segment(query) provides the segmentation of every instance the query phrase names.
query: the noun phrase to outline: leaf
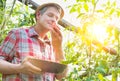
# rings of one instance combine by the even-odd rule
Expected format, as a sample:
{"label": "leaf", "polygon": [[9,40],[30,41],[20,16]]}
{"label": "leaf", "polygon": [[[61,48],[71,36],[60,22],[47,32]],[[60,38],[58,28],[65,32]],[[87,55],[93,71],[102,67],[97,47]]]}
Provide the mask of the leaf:
{"label": "leaf", "polygon": [[110,6],[110,1],[108,0],[107,5]]}
{"label": "leaf", "polygon": [[94,5],[95,4],[95,0],[92,0],[92,4]]}
{"label": "leaf", "polygon": [[87,3],[84,4],[84,8],[88,13],[88,10],[89,8]]}
{"label": "leaf", "polygon": [[109,14],[112,15],[115,11],[115,9],[113,8],[111,9]]}
{"label": "leaf", "polygon": [[87,0],[76,0],[76,2],[85,2]]}
{"label": "leaf", "polygon": [[89,77],[85,80],[88,81],[94,81],[93,78],[94,77]]}
{"label": "leaf", "polygon": [[114,70],[112,73],[112,81],[116,81],[117,79],[117,74]]}
{"label": "leaf", "polygon": [[104,13],[105,11],[101,9],[97,10],[95,11],[97,12]]}
{"label": "leaf", "polygon": [[81,13],[76,17],[79,18],[85,14],[86,13]]}
{"label": "leaf", "polygon": [[116,6],[116,1],[114,1],[113,4],[113,6]]}
{"label": "leaf", "polygon": [[75,7],[73,7],[70,9],[70,13],[72,13],[76,11]]}
{"label": "leaf", "polygon": [[120,17],[120,8],[119,8],[115,11],[117,12],[117,16]]}
{"label": "leaf", "polygon": [[103,75],[99,73],[98,76],[98,78],[101,80],[99,81],[103,81]]}
{"label": "leaf", "polygon": [[81,0],[76,0],[76,2],[79,2]]}
{"label": "leaf", "polygon": [[79,4],[77,7],[77,12],[78,14],[81,13],[81,8],[82,8]]}
{"label": "leaf", "polygon": [[106,70],[102,67],[97,67],[96,70],[97,71],[103,74],[107,73],[106,72]]}

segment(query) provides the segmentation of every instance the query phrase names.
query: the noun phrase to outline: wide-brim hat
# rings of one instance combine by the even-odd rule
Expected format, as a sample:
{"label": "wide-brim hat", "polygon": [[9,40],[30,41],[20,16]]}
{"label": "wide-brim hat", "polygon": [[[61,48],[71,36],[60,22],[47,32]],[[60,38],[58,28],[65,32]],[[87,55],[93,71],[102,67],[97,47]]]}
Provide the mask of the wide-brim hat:
{"label": "wide-brim hat", "polygon": [[61,20],[63,18],[64,14],[64,10],[63,9],[59,4],[55,3],[45,3],[41,5],[37,7],[37,8],[35,12],[35,14],[40,10],[44,8],[44,7],[51,6],[55,6],[61,9],[60,18]]}

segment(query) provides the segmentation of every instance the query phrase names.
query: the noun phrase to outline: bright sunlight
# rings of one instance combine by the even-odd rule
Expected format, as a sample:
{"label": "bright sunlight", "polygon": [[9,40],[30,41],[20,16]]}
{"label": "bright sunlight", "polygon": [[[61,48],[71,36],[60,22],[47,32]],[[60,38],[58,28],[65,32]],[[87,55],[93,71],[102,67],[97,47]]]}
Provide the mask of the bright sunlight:
{"label": "bright sunlight", "polygon": [[108,35],[106,31],[106,28],[101,25],[94,25],[92,31],[93,29],[93,34],[95,35],[95,39],[96,37],[98,41],[99,39],[99,42],[103,43],[105,39],[106,39]]}
{"label": "bright sunlight", "polygon": [[107,34],[105,25],[101,24],[95,24],[90,27],[92,29],[89,29],[89,32],[91,36],[93,39],[91,40],[97,40],[102,43],[104,42],[104,41],[108,36],[108,34]]}

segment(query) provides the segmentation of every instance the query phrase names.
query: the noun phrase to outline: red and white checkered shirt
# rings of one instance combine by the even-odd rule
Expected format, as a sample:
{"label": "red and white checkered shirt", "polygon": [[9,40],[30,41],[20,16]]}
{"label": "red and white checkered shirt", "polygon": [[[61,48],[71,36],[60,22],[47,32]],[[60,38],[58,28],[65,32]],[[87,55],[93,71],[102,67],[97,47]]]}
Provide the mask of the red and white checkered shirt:
{"label": "red and white checkered shirt", "polygon": [[[38,35],[35,31],[33,27],[29,27],[31,28],[17,28],[10,31],[8,35],[5,39],[0,48],[0,59],[2,59],[15,64],[21,63],[25,57],[30,56],[35,56],[39,58],[40,59],[44,60],[48,60],[55,61],[55,57],[53,51],[53,49],[51,45],[49,39],[48,41],[47,35],[44,40],[44,41],[39,39],[38,36]],[[34,75],[30,76],[25,74],[13,74],[9,75],[3,74],[2,79],[2,81],[54,81],[55,79],[55,74],[51,73],[43,73],[45,74],[38,75]]]}

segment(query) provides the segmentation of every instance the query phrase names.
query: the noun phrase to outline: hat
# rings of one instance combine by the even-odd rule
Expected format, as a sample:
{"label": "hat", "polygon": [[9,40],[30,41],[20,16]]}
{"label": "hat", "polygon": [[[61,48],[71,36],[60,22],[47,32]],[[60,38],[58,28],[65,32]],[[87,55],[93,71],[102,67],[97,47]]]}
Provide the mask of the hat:
{"label": "hat", "polygon": [[54,6],[61,9],[60,18],[61,20],[63,18],[64,14],[64,10],[63,9],[59,4],[55,3],[47,3],[43,4],[37,7],[36,12],[35,10],[35,14],[40,10],[44,8],[45,7],[50,6]]}

